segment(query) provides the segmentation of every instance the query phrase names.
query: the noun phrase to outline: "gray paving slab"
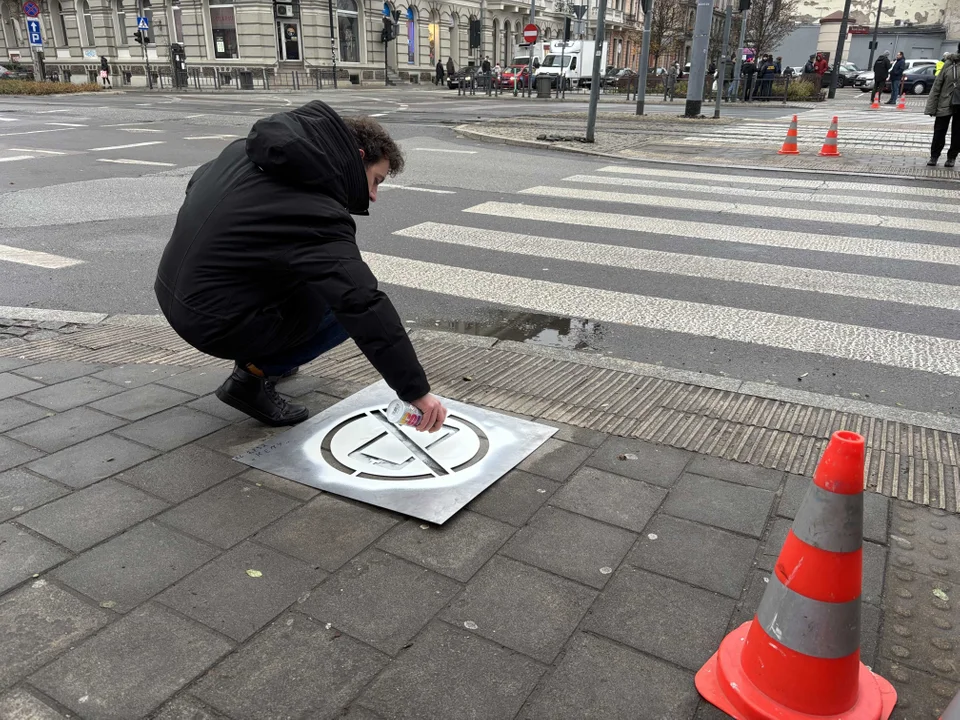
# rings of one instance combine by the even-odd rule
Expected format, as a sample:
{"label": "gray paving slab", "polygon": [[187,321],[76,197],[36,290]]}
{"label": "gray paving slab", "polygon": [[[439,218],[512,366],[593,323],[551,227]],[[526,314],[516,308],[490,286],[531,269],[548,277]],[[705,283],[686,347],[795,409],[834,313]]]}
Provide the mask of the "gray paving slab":
{"label": "gray paving slab", "polygon": [[155,720],[223,720],[227,717],[216,712],[188,695],[180,695],[172,701],[163,706],[160,712],[155,716]]}
{"label": "gray paving slab", "polygon": [[381,673],[359,698],[358,704],[371,709],[386,720],[404,720],[410,718],[421,720],[501,720],[515,717],[536,685],[545,668],[533,660],[489,642],[464,629],[459,629],[441,622],[434,622],[417,637],[409,649]]}
{"label": "gray paving slab", "polygon": [[879,646],[881,634],[881,625],[883,618],[883,612],[878,605],[867,603],[861,603],[861,626],[860,639],[861,661],[869,667],[875,667],[879,657]]}
{"label": "gray paving slab", "polygon": [[686,471],[693,474],[707,476],[739,484],[775,491],[779,489],[785,474],[781,471],[774,470],[706,455],[698,455],[694,456]]}
{"label": "gray paving slab", "polygon": [[94,374],[103,367],[102,365],[75,361],[67,361],[56,360],[26,365],[17,369],[17,374],[50,385],[64,382],[76,378]]}
{"label": "gray paving slab", "polygon": [[518,527],[526,523],[561,485],[540,476],[513,469],[485,490],[466,506],[470,510]]}
{"label": "gray paving slab", "polygon": [[274,525],[258,534],[256,540],[309,564],[318,566],[330,572],[335,571],[350,559],[372,544],[397,523],[396,517],[383,511],[325,494],[321,494]]}
{"label": "gray paving slab", "polygon": [[117,479],[158,496],[172,503],[179,503],[243,471],[246,467],[219,454],[195,444],[183,446],[117,475]]}
{"label": "gray paving slab", "polygon": [[[238,641],[243,641],[262,628],[325,578],[327,573],[318,568],[286,556],[267,548],[247,541],[221,556],[161,594],[158,601]],[[261,575],[253,577],[247,571],[258,571]]]}
{"label": "gray paving slab", "polygon": [[560,441],[568,442],[593,448],[598,448],[609,436],[608,434],[586,428],[582,428],[574,426],[541,419],[536,421],[559,429],[553,438]]}
{"label": "gray paving slab", "polygon": [[777,559],[793,523],[792,520],[776,517],[773,521],[768,530],[761,548],[761,552],[758,558],[758,566],[768,572],[772,572]]}
{"label": "gray paving slab", "polygon": [[239,480],[246,482],[278,492],[304,502],[308,501],[319,495],[320,491],[312,487],[288,480],[264,471],[256,469],[250,469],[238,476]]}
{"label": "gray paving slab", "polygon": [[548,664],[553,662],[597,596],[595,590],[502,556],[495,556],[469,582],[461,595],[441,613],[440,617],[458,627],[465,627],[485,638]]}
{"label": "gray paving slab", "polygon": [[112,434],[107,433],[64,449],[35,461],[27,466],[30,470],[74,488],[82,488],[108,477],[156,456],[156,451]]}
{"label": "gray paving slab", "polygon": [[687,451],[628,438],[610,437],[589,457],[588,465],[605,471],[663,487],[672,487],[693,457],[693,453]]}
{"label": "gray paving slab", "polygon": [[120,435],[162,451],[168,451],[214,432],[228,423],[219,418],[184,407],[175,407],[130,424],[117,431]]}
{"label": "gray paving slab", "polygon": [[812,482],[810,478],[791,474],[787,474],[784,488],[778,503],[777,514],[787,518],[794,519],[805,495]]}
{"label": "gray paving slab", "polygon": [[357,705],[355,705],[348,709],[346,713],[341,720],[383,720],[383,716],[377,714],[370,710]]}
{"label": "gray paving slab", "polygon": [[43,387],[43,384],[12,373],[0,373],[0,399],[16,396]]}
{"label": "gray paving slab", "polygon": [[0,436],[0,471],[4,471],[21,465],[43,456],[42,452],[25,444]]}
{"label": "gray paving slab", "polygon": [[514,535],[502,549],[501,554],[598,589],[603,588],[637,539],[637,534],[557,508],[544,507]]}
{"label": "gray paving slab", "polygon": [[729,632],[746,622],[754,619],[764,593],[769,585],[770,572],[758,568],[751,571],[748,576],[745,590],[728,625]]}
{"label": "gray paving slab", "polygon": [[114,480],[105,480],[18,517],[18,522],[76,552],[80,552],[125,529],[168,508],[167,503]]}
{"label": "gray paving slab", "polygon": [[7,372],[13,370],[32,364],[32,361],[17,358],[5,357],[0,357],[0,372]]}
{"label": "gray paving slab", "polygon": [[61,497],[69,492],[66,488],[20,468],[0,473],[0,522],[4,522],[34,508]]}
{"label": "gray paving slab", "polygon": [[223,549],[230,548],[263,528],[300,505],[295,499],[232,478],[171,509],[159,517],[162,522]]}
{"label": "gray paving slab", "polygon": [[926,509],[896,500],[893,505],[890,545],[890,564],[897,571],[923,574],[932,578],[954,583],[960,582],[960,516],[945,513],[938,510]]}
{"label": "gray paving slab", "polygon": [[759,545],[757,541],[708,526],[659,514],[647,526],[637,545],[627,557],[626,563],[737,599],[740,596]]}
{"label": "gray paving slab", "polygon": [[493,556],[514,532],[514,528],[504,523],[467,511],[461,511],[442,526],[434,526],[411,520],[398,525],[380,540],[377,547],[453,578],[461,582],[466,582]]}
{"label": "gray paving slab", "polygon": [[249,643],[217,666],[191,689],[191,695],[233,718],[335,718],[386,665],[388,656],[298,613],[292,613],[280,618]]}
{"label": "gray paving slab", "polygon": [[[56,452],[70,446],[118,428],[126,423],[121,419],[83,407],[60,413],[9,431],[7,435],[11,438],[48,452]],[[0,459],[4,453],[0,451]]]}
{"label": "gray paving slab", "polygon": [[330,623],[337,629],[390,655],[396,655],[441,610],[461,591],[462,586],[457,582],[419,566],[372,548],[345,565],[316,588],[297,609],[323,623]]}
{"label": "gray paving slab", "polygon": [[304,374],[305,373],[299,373],[291,377],[283,379],[278,382],[276,386],[278,391],[283,395],[289,398],[299,398],[318,389],[323,387],[325,383],[324,379]]}
{"label": "gray paving slab", "polygon": [[214,394],[210,394],[195,399],[187,403],[186,407],[218,417],[232,423],[238,422],[248,418],[246,414],[227,405],[217,398]]}
{"label": "gray paving slab", "polygon": [[206,670],[232,648],[224,638],[161,607],[152,604],[144,606],[103,630],[88,641],[65,654],[31,677],[31,683],[44,693],[86,720],[129,720],[147,715],[181,688]]}
{"label": "gray paving slab", "polygon": [[878,660],[875,670],[893,684],[898,693],[897,704],[892,720],[914,720],[914,718],[928,718],[932,720],[941,718],[957,689],[957,683],[945,680],[935,675],[917,670],[896,660],[881,656]]}
{"label": "gray paving slab", "polygon": [[203,446],[231,457],[234,457],[260,445],[270,438],[286,430],[287,428],[268,427],[249,417],[248,419],[225,427],[199,440],[199,444]]}
{"label": "gray paving slab", "polygon": [[83,553],[56,569],[53,574],[57,580],[100,603],[107,603],[115,612],[126,613],[217,556],[218,551],[210,546],[166,528],[153,521],[146,521],[119,536]]}
{"label": "gray paving slab", "polygon": [[198,396],[206,395],[215,391],[230,375],[230,371],[222,368],[199,367],[169,377],[156,380],[160,384]]}
{"label": "gray paving slab", "polygon": [[91,403],[92,408],[132,421],[140,420],[158,412],[168,409],[192,400],[193,396],[187,393],[155,384],[148,384],[118,393],[108,398]]}
{"label": "gray paving slab", "polygon": [[52,412],[15,398],[0,400],[0,433],[52,415]]}
{"label": "gray paving slab", "polygon": [[864,525],[863,530],[865,539],[880,544],[887,544],[888,540],[890,508],[890,498],[874,492],[864,492]]}
{"label": "gray paving slab", "polygon": [[759,538],[763,533],[775,496],[774,492],[685,473],[678,481],[664,504],[664,512],[679,517],[707,524]]}
{"label": "gray paving slab", "polygon": [[862,598],[864,603],[880,604],[882,600],[884,580],[887,558],[887,548],[872,542],[863,542],[863,575]]}
{"label": "gray paving slab", "polygon": [[733,599],[625,565],[617,573],[584,621],[583,628],[696,672],[720,645],[735,605]]}
{"label": "gray paving slab", "polygon": [[640,532],[667,496],[667,489],[589,467],[585,467],[578,471],[549,501],[552,505],[636,532]]}
{"label": "gray paving slab", "polygon": [[169,365],[134,364],[109,367],[96,373],[94,377],[128,389],[140,387],[184,372],[185,368]]}
{"label": "gray paving slab", "polygon": [[40,388],[20,395],[21,399],[57,412],[61,412],[105,398],[120,393],[122,389],[110,383],[90,377],[80,377],[60,383]]}
{"label": "gray paving slab", "polygon": [[558,482],[563,482],[587,460],[593,450],[583,446],[550,438],[533,453],[518,465],[518,469],[548,478]]}
{"label": "gray paving slab", "polygon": [[67,716],[54,709],[24,689],[15,689],[4,695],[0,696],[0,720],[66,720]]}
{"label": "gray paving slab", "polygon": [[62,562],[70,557],[69,553],[53,544],[9,523],[0,525],[0,595],[32,576],[43,572],[49,568]]}
{"label": "gray paving slab", "polygon": [[692,717],[700,698],[693,683],[693,674],[609,640],[580,632],[571,641],[560,663],[538,687],[534,699],[518,717],[524,720],[571,720],[629,718],[646,718],[662,720],[675,720]]}
{"label": "gray paving slab", "polygon": [[296,403],[306,406],[311,416],[315,415],[331,407],[341,401],[343,398],[336,397],[322,392],[310,392],[297,398]]}
{"label": "gray paving slab", "polygon": [[0,657],[4,658],[0,666],[0,689],[11,686],[54,659],[109,622],[108,613],[84,602],[45,579],[38,579],[0,598]]}

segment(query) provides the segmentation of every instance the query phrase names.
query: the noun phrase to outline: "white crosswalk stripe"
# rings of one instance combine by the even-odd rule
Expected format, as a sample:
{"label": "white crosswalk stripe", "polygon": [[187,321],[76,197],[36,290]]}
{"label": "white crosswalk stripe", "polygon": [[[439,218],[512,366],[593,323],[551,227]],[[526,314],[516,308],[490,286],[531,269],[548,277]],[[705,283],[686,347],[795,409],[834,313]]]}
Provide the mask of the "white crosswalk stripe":
{"label": "white crosswalk stripe", "polygon": [[[588,173],[555,178],[550,184],[522,189],[516,202],[488,201],[464,208],[461,222],[427,222],[397,230],[398,254],[364,253],[381,282],[418,291],[446,295],[470,303],[506,305],[535,313],[582,318],[677,338],[712,338],[759,347],[960,378],[960,225],[949,221],[960,211],[960,198],[955,191],[862,183],[674,170],[632,166],[607,166]],[[879,214],[874,195],[858,199],[841,193],[896,193],[888,203],[890,214]],[[797,221],[829,222],[831,232],[807,232],[795,229]],[[691,196],[691,192],[723,197],[710,200]],[[852,206],[860,202],[870,213],[856,213]],[[537,273],[549,270],[563,282]]]}

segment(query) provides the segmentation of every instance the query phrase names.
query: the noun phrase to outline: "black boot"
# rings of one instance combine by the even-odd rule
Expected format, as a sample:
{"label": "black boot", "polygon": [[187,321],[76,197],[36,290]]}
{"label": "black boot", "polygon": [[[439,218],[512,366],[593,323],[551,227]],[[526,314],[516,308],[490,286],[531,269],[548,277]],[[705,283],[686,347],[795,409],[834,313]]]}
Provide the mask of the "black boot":
{"label": "black boot", "polygon": [[956,162],[955,158],[949,158],[945,161],[944,166],[946,168],[951,168],[955,166],[955,162]]}
{"label": "black boot", "polygon": [[216,396],[225,403],[247,414],[265,424],[273,426],[294,425],[308,418],[309,412],[306,407],[290,403],[278,394],[273,381],[267,378],[258,376],[237,365],[230,376],[216,391]]}
{"label": "black boot", "polygon": [[938,163],[938,158],[936,157],[932,157],[926,162],[927,166],[936,166]]}

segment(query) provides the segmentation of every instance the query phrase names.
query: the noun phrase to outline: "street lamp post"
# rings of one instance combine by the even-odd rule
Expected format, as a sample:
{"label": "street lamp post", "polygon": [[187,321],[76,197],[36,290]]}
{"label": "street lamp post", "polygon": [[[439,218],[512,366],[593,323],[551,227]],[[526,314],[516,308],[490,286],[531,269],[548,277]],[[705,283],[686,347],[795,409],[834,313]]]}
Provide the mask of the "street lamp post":
{"label": "street lamp post", "polygon": [[878,46],[878,32],[879,26],[883,3],[883,0],[878,0],[877,14],[872,39],[867,67],[868,70],[872,69],[873,65],[874,57],[875,52]]}
{"label": "street lamp post", "polygon": [[851,0],[846,0],[843,13],[839,34],[836,53],[834,60],[832,77],[828,94],[829,99],[835,98],[841,60],[844,49],[848,25],[851,6]]}

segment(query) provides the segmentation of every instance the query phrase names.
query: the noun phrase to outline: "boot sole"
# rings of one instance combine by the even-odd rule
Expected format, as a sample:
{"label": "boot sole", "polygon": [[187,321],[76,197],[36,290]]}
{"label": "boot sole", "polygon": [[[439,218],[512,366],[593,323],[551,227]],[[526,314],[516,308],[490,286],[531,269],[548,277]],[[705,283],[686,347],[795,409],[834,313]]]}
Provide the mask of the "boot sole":
{"label": "boot sole", "polygon": [[298,424],[309,418],[309,410],[304,407],[302,413],[279,420],[266,416],[242,401],[226,393],[222,388],[218,388],[215,392],[216,397],[223,402],[228,405],[267,425],[274,427],[279,427]]}

